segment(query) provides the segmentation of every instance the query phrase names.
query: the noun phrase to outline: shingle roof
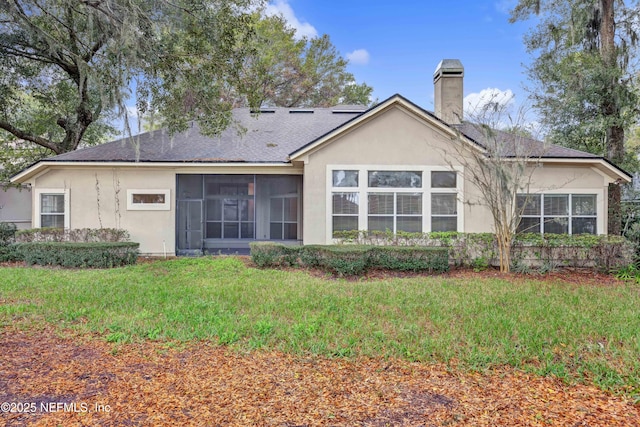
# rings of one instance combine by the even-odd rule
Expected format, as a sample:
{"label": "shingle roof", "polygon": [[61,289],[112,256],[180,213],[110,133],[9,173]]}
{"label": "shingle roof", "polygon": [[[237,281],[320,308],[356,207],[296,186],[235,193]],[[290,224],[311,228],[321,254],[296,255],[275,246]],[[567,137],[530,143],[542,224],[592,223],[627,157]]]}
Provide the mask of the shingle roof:
{"label": "shingle roof", "polygon": [[451,126],[484,148],[493,141],[499,144],[500,148],[503,149],[502,155],[506,157],[524,156],[529,157],[554,158],[589,158],[598,159],[600,157],[593,154],[552,144],[546,144],[538,140],[524,136],[517,135],[513,133],[492,129],[487,131],[481,126],[466,122],[461,124]]}
{"label": "shingle roof", "polygon": [[192,123],[190,130],[171,135],[164,129],[145,133],[129,138],[122,139],[60,155],[47,159],[51,161],[168,162],[228,162],[271,163],[288,162],[289,154],[308,142],[318,138],[361,114],[366,108],[361,106],[340,106],[332,108],[298,109],[294,108],[272,108],[255,116],[247,107],[233,110],[233,116],[237,123],[224,131],[220,136],[212,138],[204,136],[200,133],[197,124]]}
{"label": "shingle roof", "polygon": [[[332,108],[299,109],[293,108],[270,108],[256,116],[247,108],[234,109],[233,116],[237,124],[223,131],[220,136],[212,138],[203,136],[194,122],[187,131],[171,135],[165,130],[153,131],[60,155],[47,159],[51,161],[139,162],[204,162],[288,163],[289,155],[366,112],[364,106],[340,105]],[[592,154],[555,145],[546,144],[532,138],[520,137],[503,131],[492,131],[490,138],[504,143],[505,150],[503,155],[508,157],[524,153],[529,156],[548,158],[568,158],[597,159],[601,158]],[[450,126],[484,148],[490,140],[481,127],[468,123]],[[433,113],[420,109],[429,116],[440,121]]]}

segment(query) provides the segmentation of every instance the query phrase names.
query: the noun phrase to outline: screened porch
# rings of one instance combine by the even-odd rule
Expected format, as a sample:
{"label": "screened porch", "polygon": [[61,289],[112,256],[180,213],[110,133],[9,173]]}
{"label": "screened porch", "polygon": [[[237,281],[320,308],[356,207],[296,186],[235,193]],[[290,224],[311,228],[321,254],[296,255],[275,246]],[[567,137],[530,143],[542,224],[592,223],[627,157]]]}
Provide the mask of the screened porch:
{"label": "screened porch", "polygon": [[232,250],[247,250],[250,242],[258,240],[268,240],[295,243],[301,241],[302,177],[295,175],[225,175],[177,174],[176,214],[176,254],[185,255]]}

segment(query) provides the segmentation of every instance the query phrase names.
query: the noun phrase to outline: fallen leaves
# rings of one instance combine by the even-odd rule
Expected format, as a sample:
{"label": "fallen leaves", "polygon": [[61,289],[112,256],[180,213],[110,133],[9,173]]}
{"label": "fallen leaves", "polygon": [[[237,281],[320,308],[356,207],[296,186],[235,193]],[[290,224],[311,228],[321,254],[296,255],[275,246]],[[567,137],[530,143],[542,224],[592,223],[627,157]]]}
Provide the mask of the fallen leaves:
{"label": "fallen leaves", "polygon": [[217,426],[422,426],[464,425],[487,426],[640,426],[640,406],[590,386],[581,385],[569,386],[550,378],[541,378],[506,367],[484,374],[463,372],[443,365],[374,359],[347,360],[299,357],[271,352],[236,353],[205,343],[191,343],[173,347],[168,343],[145,343],[114,346],[97,337],[68,335],[64,337],[48,330],[25,332],[6,327],[0,334],[0,402],[35,402],[40,410],[40,404],[61,403],[62,410],[28,413],[0,413],[0,422],[8,426],[154,425]]}

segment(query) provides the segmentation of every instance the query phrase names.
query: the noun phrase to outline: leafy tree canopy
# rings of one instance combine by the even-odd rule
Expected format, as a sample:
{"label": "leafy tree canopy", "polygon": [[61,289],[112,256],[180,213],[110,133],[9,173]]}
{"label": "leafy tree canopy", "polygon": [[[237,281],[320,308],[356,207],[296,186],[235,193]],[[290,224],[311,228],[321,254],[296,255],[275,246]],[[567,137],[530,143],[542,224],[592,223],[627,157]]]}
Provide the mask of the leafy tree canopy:
{"label": "leafy tree canopy", "polygon": [[57,154],[75,150],[79,145],[99,142],[109,135],[107,121],[126,112],[125,101],[132,95],[130,88],[136,81],[139,98],[153,103],[161,112],[170,112],[172,131],[186,128],[188,120],[197,120],[205,132],[216,133],[229,124],[228,106],[223,96],[230,81],[237,75],[247,51],[245,42],[252,36],[251,16],[247,12],[252,0],[8,0],[0,3],[0,126],[5,153],[18,145],[32,147],[32,155]]}

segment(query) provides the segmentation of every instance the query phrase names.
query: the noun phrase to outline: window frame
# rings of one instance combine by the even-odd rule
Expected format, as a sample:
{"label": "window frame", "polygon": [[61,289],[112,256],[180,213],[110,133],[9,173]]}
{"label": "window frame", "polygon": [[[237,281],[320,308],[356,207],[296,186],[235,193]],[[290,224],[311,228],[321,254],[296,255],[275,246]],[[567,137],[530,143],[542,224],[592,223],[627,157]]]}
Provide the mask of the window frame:
{"label": "window frame", "polygon": [[35,200],[35,206],[36,206],[34,218],[34,228],[42,228],[42,214],[43,216],[41,197],[43,195],[63,195],[64,199],[64,208],[63,217],[64,229],[66,230],[70,229],[70,193],[69,189],[49,188],[37,188],[33,193]]}
{"label": "window frame", "polygon": [[[326,168],[326,207],[325,211],[326,227],[325,239],[327,244],[337,243],[338,239],[334,238],[333,221],[334,217],[343,215],[333,213],[333,195],[341,193],[357,193],[359,200],[358,214],[349,215],[358,217],[357,230],[369,230],[369,204],[368,199],[369,193],[394,193],[394,232],[397,227],[397,218],[411,215],[401,215],[397,213],[397,203],[398,195],[403,193],[418,194],[422,195],[422,207],[420,216],[422,233],[426,233],[432,231],[431,195],[438,193],[456,193],[457,213],[456,230],[464,233],[464,168],[460,166],[451,167],[447,166],[403,165],[360,165],[328,164]],[[369,173],[374,171],[397,172],[415,171],[422,173],[422,186],[418,188],[410,187],[369,187]],[[359,181],[357,187],[334,187],[333,182],[333,172],[339,170],[358,171]],[[431,172],[456,172],[456,188],[432,188]]]}
{"label": "window frame", "polygon": [[[604,196],[603,191],[594,191],[591,189],[561,189],[553,191],[543,191],[537,192],[531,191],[528,193],[519,193],[515,196],[517,204],[517,197],[531,195],[540,197],[539,211],[538,215],[519,215],[523,218],[537,218],[539,221],[539,227],[538,231],[526,231],[531,233],[550,234],[545,232],[545,220],[553,218],[566,218],[567,222],[567,235],[573,235],[573,220],[581,218],[590,218],[595,219],[595,228],[594,235],[602,234],[605,229],[604,224]],[[545,200],[545,196],[561,196],[563,195],[567,196],[567,215],[560,215],[546,214],[544,208]],[[573,210],[573,196],[595,196],[595,214],[591,215],[574,215]]]}
{"label": "window frame", "polygon": [[[171,193],[170,189],[127,189],[127,210],[136,211],[167,211],[171,209],[171,199],[170,195]],[[164,203],[134,203],[133,201],[134,195],[138,194],[142,195],[155,194],[164,194]]]}

